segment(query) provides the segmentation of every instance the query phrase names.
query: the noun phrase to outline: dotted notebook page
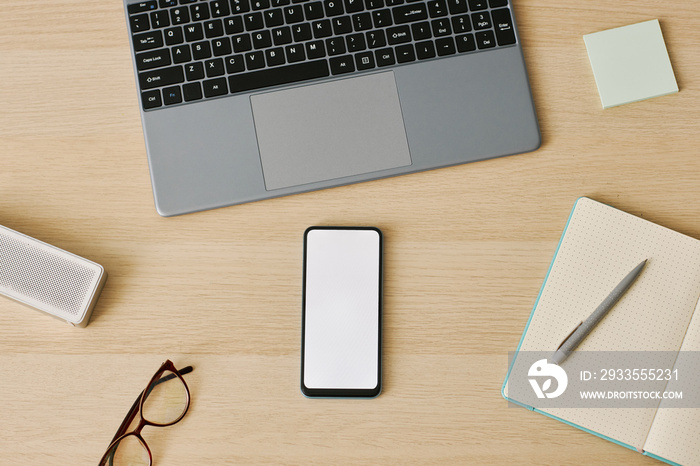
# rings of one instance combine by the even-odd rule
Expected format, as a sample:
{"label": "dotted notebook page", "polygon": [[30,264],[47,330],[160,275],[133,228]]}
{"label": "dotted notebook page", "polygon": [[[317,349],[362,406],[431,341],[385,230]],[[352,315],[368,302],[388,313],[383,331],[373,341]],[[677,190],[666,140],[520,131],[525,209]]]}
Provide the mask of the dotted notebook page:
{"label": "dotted notebook page", "polygon": [[[577,351],[679,351],[700,293],[700,241],[681,234],[587,198],[582,198],[577,201],[521,346],[520,351],[553,351],[580,322],[586,319],[621,280],[642,260],[648,259],[647,265],[636,281],[610,312],[578,347]],[[557,408],[543,411],[641,450],[657,409],[631,408],[627,409]]]}
{"label": "dotted notebook page", "polygon": [[[664,408],[664,401],[662,401],[653,423],[644,447],[646,451],[671,461],[685,465],[700,465],[700,449],[697,444],[700,437],[700,408]],[[699,303],[689,327],[680,352],[690,351],[700,352],[700,303]],[[683,369],[683,362],[679,359],[677,367],[681,376],[685,373]],[[672,380],[667,387],[667,391],[675,391],[675,385]],[[696,368],[697,364],[688,364]]]}

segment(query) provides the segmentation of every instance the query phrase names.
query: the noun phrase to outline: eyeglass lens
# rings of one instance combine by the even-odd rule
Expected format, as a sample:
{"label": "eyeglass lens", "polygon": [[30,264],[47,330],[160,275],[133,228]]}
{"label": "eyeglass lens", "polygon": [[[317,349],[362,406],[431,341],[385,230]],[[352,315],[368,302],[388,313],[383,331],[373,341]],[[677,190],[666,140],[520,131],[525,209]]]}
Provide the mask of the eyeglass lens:
{"label": "eyeglass lens", "polygon": [[[148,422],[156,424],[167,425],[175,422],[183,415],[187,408],[187,390],[181,379],[171,372],[166,370],[155,383],[150,386],[143,403],[142,417]],[[146,447],[136,435],[128,435],[112,447],[102,464],[106,466],[149,466],[149,454]],[[132,424],[137,424],[137,417]]]}

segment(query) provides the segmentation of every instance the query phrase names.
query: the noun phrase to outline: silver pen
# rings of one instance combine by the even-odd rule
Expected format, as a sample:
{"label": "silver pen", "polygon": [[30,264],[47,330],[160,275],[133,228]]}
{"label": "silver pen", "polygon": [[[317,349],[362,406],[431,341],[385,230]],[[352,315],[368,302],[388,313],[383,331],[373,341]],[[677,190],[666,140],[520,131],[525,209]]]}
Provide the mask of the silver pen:
{"label": "silver pen", "polygon": [[586,320],[582,321],[563,341],[550,358],[554,364],[560,364],[567,358],[605,316],[622,296],[631,286],[640,274],[648,259],[645,259],[630,272],[612,291],[601,303]]}

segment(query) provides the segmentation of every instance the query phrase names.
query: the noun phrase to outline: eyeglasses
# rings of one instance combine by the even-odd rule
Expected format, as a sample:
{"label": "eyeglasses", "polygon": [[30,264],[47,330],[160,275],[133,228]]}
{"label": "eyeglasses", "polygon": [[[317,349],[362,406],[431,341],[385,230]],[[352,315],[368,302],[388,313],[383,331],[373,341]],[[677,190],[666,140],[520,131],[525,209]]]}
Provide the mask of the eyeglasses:
{"label": "eyeglasses", "polygon": [[[178,371],[171,361],[167,359],[151,379],[146,388],[135,401],[119,428],[106,452],[100,461],[98,466],[131,466],[152,465],[152,454],[141,433],[142,429],[147,425],[158,427],[170,426],[180,421],[186,414],[190,404],[190,392],[182,376],[194,370],[190,365]],[[127,430],[139,413],[140,419],[134,430]]]}

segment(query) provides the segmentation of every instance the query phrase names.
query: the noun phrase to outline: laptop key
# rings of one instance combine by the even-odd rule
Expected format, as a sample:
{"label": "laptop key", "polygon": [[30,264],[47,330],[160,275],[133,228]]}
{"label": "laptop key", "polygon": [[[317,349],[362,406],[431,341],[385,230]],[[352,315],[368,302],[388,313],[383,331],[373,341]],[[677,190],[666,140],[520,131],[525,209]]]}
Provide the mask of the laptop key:
{"label": "laptop key", "polygon": [[233,14],[244,13],[250,11],[250,5],[248,0],[230,0],[231,8],[231,13]]}
{"label": "laptop key", "polygon": [[186,7],[181,7],[170,10],[171,19],[171,23],[174,25],[188,23],[190,20],[189,13]]}
{"label": "laptop key", "polygon": [[384,7],[384,3],[383,0],[365,0],[365,3],[366,9],[370,10]]}
{"label": "laptop key", "polygon": [[388,48],[382,49],[375,51],[375,55],[376,61],[378,66],[382,67],[383,66],[390,66],[395,64],[395,58],[393,49]]}
{"label": "laptop key", "polygon": [[231,42],[228,36],[220,39],[216,39],[212,41],[212,49],[214,56],[221,56],[230,54],[232,50],[231,46]]}
{"label": "laptop key", "polygon": [[160,92],[157,88],[156,90],[141,92],[142,102],[144,109],[149,109],[158,107],[162,106],[162,102]]}
{"label": "laptop key", "polygon": [[434,20],[432,22],[433,33],[435,37],[439,37],[448,35],[452,35],[452,31],[450,23],[446,17],[442,19]]}
{"label": "laptop key", "polygon": [[185,74],[187,81],[191,81],[203,79],[205,75],[204,68],[202,62],[193,62],[185,65]]}
{"label": "laptop key", "polygon": [[306,20],[309,21],[322,18],[324,14],[323,9],[323,5],[320,1],[318,2],[306,3],[304,6]]}
{"label": "laptop key", "polygon": [[448,7],[451,14],[454,15],[464,13],[468,11],[466,0],[448,0]]}
{"label": "laptop key", "polygon": [[225,58],[226,69],[227,73],[231,74],[245,71],[245,65],[243,55],[239,54],[237,55],[233,55]]}
{"label": "laptop key", "polygon": [[325,57],[326,53],[324,43],[321,39],[317,41],[313,41],[305,43],[307,54],[309,59],[315,59]]}
{"label": "laptop key", "polygon": [[201,3],[199,4],[190,6],[190,10],[191,16],[192,21],[200,21],[204,20],[209,19],[210,15],[207,3]]}
{"label": "laptop key", "polygon": [[173,57],[173,62],[177,64],[180,63],[185,63],[191,60],[191,54],[189,45],[185,44],[173,47],[171,52]]}
{"label": "laptop key", "polygon": [[182,83],[184,80],[184,75],[182,66],[176,66],[172,67],[139,73],[139,83],[142,90]]}
{"label": "laptop key", "polygon": [[300,42],[310,40],[312,39],[312,33],[310,25],[306,23],[297,24],[292,27],[292,34],[295,42]]}
{"label": "laptop key", "polygon": [[472,23],[475,30],[490,29],[492,26],[491,18],[488,12],[483,12],[481,13],[476,13],[472,14]]}
{"label": "laptop key", "polygon": [[208,21],[204,23],[204,27],[205,33],[207,38],[213,38],[221,36],[224,34],[224,28],[223,23],[219,18],[214,20]]}
{"label": "laptop key", "polygon": [[233,51],[237,53],[248,51],[252,49],[252,45],[251,38],[249,34],[243,34],[232,37]]}
{"label": "laptop key", "polygon": [[420,60],[434,58],[436,55],[435,47],[432,41],[426,41],[420,42],[415,44],[417,58]]}
{"label": "laptop key", "polygon": [[212,1],[210,4],[212,17],[221,17],[225,16],[229,14],[228,0],[222,0],[218,1]]}
{"label": "laptop key", "polygon": [[293,44],[295,45],[290,45],[285,48],[286,52],[287,60],[290,63],[294,63],[305,60],[306,58],[303,45],[299,44]]}
{"label": "laptop key", "polygon": [[394,23],[398,25],[408,23],[424,20],[428,18],[428,13],[425,4],[417,4],[415,5],[408,5],[394,8],[392,11]]}
{"label": "laptop key", "polygon": [[398,63],[404,63],[408,62],[415,61],[416,57],[413,45],[409,44],[396,47],[396,55]]}
{"label": "laptop key", "polygon": [[132,16],[129,18],[132,32],[139,32],[148,30],[150,27],[148,16],[149,15],[145,13],[138,15]]}
{"label": "laptop key", "polygon": [[202,41],[204,42],[199,42],[192,44],[192,55],[195,60],[202,60],[211,57],[211,44],[207,41]]}
{"label": "laptop key", "polygon": [[354,29],[356,32],[367,30],[372,28],[372,22],[370,13],[363,12],[365,13],[360,13],[352,16],[352,18]]}
{"label": "laptop key", "polygon": [[207,77],[214,77],[223,75],[225,73],[224,68],[224,64],[223,59],[219,58],[207,60],[203,63],[206,70]]}
{"label": "laptop key", "polygon": [[293,5],[283,9],[286,23],[291,24],[304,21],[304,15],[303,10],[301,5]]}
{"label": "laptop key", "polygon": [[360,51],[366,49],[365,39],[363,34],[359,33],[360,34],[353,34],[346,36],[347,47],[349,52],[353,52]]}
{"label": "laptop key", "polygon": [[316,39],[327,37],[332,35],[332,28],[330,20],[325,20],[317,21],[312,23],[313,34]]}
{"label": "laptop key", "polygon": [[468,15],[457,16],[452,18],[452,23],[454,31],[457,34],[471,31],[471,24]]}
{"label": "laptop key", "polygon": [[166,27],[170,25],[169,16],[167,11],[162,10],[160,11],[151,12],[150,16],[151,20],[151,24],[153,28],[157,28]]}
{"label": "laptop key", "polygon": [[243,20],[241,16],[235,16],[231,17],[225,19],[224,24],[226,34],[231,35],[244,32],[244,25]]}
{"label": "laptop key", "polygon": [[201,40],[204,38],[204,34],[203,29],[201,24],[195,23],[194,24],[190,24],[184,27],[185,41],[190,42]]}
{"label": "laptop key", "polygon": [[142,51],[162,47],[163,45],[163,39],[161,31],[157,30],[144,33],[134,35],[133,38],[134,50],[138,52],[138,51]]}
{"label": "laptop key", "polygon": [[231,93],[248,91],[263,88],[326,77],[330,75],[327,60],[316,60],[311,61],[262,70],[228,77],[229,86]]}
{"label": "laptop key", "polygon": [[268,0],[251,0],[251,5],[253,10],[262,10],[266,9],[270,7],[270,1]]}
{"label": "laptop key", "polygon": [[262,68],[265,66],[264,53],[263,51],[256,51],[245,54],[246,66],[248,70],[254,70]]}
{"label": "laptop key", "polygon": [[172,87],[166,88],[162,90],[163,96],[163,102],[167,105],[172,105],[177,104],[182,102],[182,94],[181,90],[179,86]]}
{"label": "laptop key", "polygon": [[140,2],[128,5],[127,10],[129,14],[141,13],[141,12],[153,10],[157,8],[156,1],[154,0],[149,0],[151,1]]}
{"label": "laptop key", "polygon": [[247,31],[252,31],[264,28],[264,20],[261,12],[255,12],[244,15],[244,19],[245,25]]}
{"label": "laptop key", "polygon": [[404,25],[386,29],[388,45],[392,45],[410,42],[411,40],[410,27],[408,25]]}
{"label": "laptop key", "polygon": [[356,13],[362,11],[364,8],[363,1],[361,0],[344,0],[344,2],[346,13]]}
{"label": "laptop key", "polygon": [[332,74],[335,75],[343,74],[355,71],[354,61],[352,55],[345,55],[345,56],[330,58],[330,66]]}
{"label": "laptop key", "polygon": [[165,41],[166,45],[175,45],[184,42],[182,27],[174,27],[165,30]]}
{"label": "laptop key", "polygon": [[430,25],[428,22],[423,22],[419,23],[413,24],[411,26],[414,40],[421,40],[428,39],[432,37]]}
{"label": "laptop key", "polygon": [[167,48],[140,53],[136,55],[136,65],[138,70],[140,71],[171,65],[170,54]]}
{"label": "laptop key", "polygon": [[277,66],[281,65],[285,63],[285,57],[283,48],[280,47],[276,48],[267,49],[265,52],[267,64],[269,66]]}
{"label": "laptop key", "polygon": [[[342,37],[331,38],[326,40],[326,48],[328,55],[338,55],[346,53],[345,43]],[[331,67],[331,68],[333,72],[333,67]],[[332,74],[337,74],[336,72]]]}
{"label": "laptop key", "polygon": [[355,59],[357,70],[361,71],[364,70],[370,69],[375,67],[374,55],[370,52],[363,52],[355,55]]}
{"label": "laptop key", "polygon": [[482,10],[486,9],[488,6],[486,0],[469,0],[469,7],[471,11],[475,11]]}
{"label": "laptop key", "polygon": [[447,5],[445,0],[431,0],[428,4],[428,10],[431,18],[445,16],[448,14]]}
{"label": "laptop key", "polygon": [[270,10],[264,12],[264,18],[266,27],[270,28],[283,25],[284,23],[284,17],[283,10],[280,8],[276,9]]}
{"label": "laptop key", "polygon": [[262,49],[270,47],[272,44],[272,37],[269,31],[264,30],[256,32],[252,36],[252,44],[255,49]]}
{"label": "laptop key", "polygon": [[445,37],[436,40],[435,43],[437,51],[438,56],[444,56],[454,54],[456,53],[455,43],[452,37]]}
{"label": "laptop key", "polygon": [[224,95],[228,93],[226,79],[222,77],[210,80],[203,81],[204,96],[208,98]]}
{"label": "laptop key", "polygon": [[280,45],[284,45],[288,44],[292,42],[292,34],[290,29],[287,25],[283,27],[277,28],[272,31],[273,40],[274,44],[278,46]]}
{"label": "laptop key", "polygon": [[458,35],[456,38],[457,46],[457,50],[461,53],[473,51],[477,48],[475,40],[473,34],[466,34],[462,35]]}
{"label": "laptop key", "polygon": [[334,18],[332,22],[334,34],[336,35],[340,35],[349,33],[353,31],[352,20],[350,16],[343,16]]}
{"label": "laptop key", "polygon": [[496,45],[494,34],[492,31],[488,30],[489,31],[483,31],[476,33],[476,39],[477,45],[479,49],[483,49],[495,47]]}
{"label": "laptop key", "polygon": [[336,16],[344,14],[344,10],[342,0],[324,0],[324,5],[327,17]]}
{"label": "laptop key", "polygon": [[369,48],[375,48],[382,47],[386,45],[386,38],[383,30],[379,30],[375,31],[371,31],[367,33],[366,32],[367,44]]}
{"label": "laptop key", "polygon": [[508,8],[493,10],[492,15],[493,21],[495,25],[495,32],[497,39],[499,45],[507,45],[514,44],[516,41],[512,20]]}
{"label": "laptop key", "polygon": [[375,27],[379,28],[393,25],[392,24],[392,15],[390,9],[385,9],[372,12],[372,16],[374,23]]}

